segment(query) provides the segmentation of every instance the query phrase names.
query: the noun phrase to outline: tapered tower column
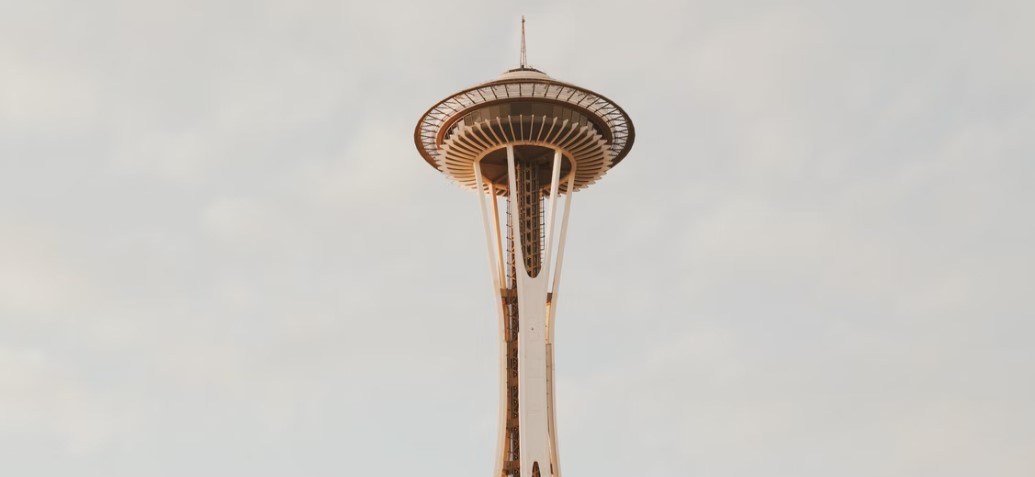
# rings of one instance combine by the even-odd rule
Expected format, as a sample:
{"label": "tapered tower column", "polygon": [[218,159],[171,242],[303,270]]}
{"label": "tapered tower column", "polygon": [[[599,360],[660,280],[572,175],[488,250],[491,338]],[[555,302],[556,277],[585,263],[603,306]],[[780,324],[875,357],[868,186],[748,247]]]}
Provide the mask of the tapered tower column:
{"label": "tapered tower column", "polygon": [[634,139],[633,125],[623,110],[605,97],[579,87],[558,81],[524,64],[524,53],[521,67],[506,72],[499,79],[462,91],[436,104],[422,117],[415,132],[415,142],[424,159],[455,181],[476,191],[485,230],[485,241],[500,333],[500,413],[494,477],[531,477],[560,476],[554,383],[553,342],[562,261],[573,193],[595,182],[626,155]]}

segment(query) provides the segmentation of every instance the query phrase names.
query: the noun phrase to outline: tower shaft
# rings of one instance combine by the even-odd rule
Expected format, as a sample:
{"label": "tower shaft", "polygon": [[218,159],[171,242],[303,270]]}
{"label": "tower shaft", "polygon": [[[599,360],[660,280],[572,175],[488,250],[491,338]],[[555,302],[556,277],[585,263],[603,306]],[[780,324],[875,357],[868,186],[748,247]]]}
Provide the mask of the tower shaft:
{"label": "tower shaft", "polygon": [[[481,160],[475,162],[475,175],[485,194],[480,195],[481,208],[485,222],[487,247],[499,305],[501,344],[501,415],[496,477],[534,477],[559,476],[553,391],[552,321],[554,308],[553,293],[559,278],[561,251],[571,196],[566,197],[560,235],[554,233],[561,165],[565,158],[560,150],[534,146],[506,145],[506,175],[497,179],[506,184],[506,223],[500,224],[497,194],[503,191],[481,174]],[[500,241],[500,232],[505,230],[506,240],[505,252]],[[558,246],[555,263],[551,263],[554,241]],[[570,184],[574,176],[569,172],[567,179]]]}

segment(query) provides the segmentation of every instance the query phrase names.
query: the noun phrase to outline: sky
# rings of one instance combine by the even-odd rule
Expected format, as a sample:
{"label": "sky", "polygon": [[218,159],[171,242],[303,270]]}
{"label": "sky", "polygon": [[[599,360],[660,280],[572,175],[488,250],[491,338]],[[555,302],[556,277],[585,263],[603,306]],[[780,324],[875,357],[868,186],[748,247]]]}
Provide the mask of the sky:
{"label": "sky", "polygon": [[1035,476],[1035,212],[1035,33],[1031,1],[597,1],[461,2],[0,0],[0,474],[13,476],[196,477],[490,475],[494,461],[498,396],[496,322],[476,198],[424,163],[412,142],[413,127],[426,108],[455,91],[494,77],[517,64],[520,15],[528,16],[528,62],[556,78],[602,92],[626,109],[637,127],[637,140],[626,160],[573,201],[556,334],[559,447],[562,472],[572,476],[818,477]]}

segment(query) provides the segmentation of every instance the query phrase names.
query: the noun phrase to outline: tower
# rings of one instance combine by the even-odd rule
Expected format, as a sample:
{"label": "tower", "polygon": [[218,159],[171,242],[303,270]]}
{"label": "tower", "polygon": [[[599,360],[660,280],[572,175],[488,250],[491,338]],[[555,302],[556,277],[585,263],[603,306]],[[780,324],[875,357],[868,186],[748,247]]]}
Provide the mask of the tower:
{"label": "tower", "polygon": [[507,71],[496,79],[458,92],[436,103],[420,119],[413,134],[416,146],[425,161],[460,184],[477,192],[500,328],[500,417],[494,477],[535,477],[560,476],[554,398],[553,335],[566,232],[573,193],[595,182],[627,155],[634,141],[634,126],[626,113],[610,99],[581,87],[558,81],[526,64],[524,26],[523,18],[519,67]]}

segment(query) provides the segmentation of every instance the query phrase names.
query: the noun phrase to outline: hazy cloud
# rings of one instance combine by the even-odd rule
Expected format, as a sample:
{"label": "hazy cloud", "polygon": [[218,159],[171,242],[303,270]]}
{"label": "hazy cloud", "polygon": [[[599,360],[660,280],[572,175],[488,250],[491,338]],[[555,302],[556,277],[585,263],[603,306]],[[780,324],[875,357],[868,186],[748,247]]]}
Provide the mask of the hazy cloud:
{"label": "hazy cloud", "polygon": [[11,475],[198,476],[467,474],[491,471],[496,428],[496,329],[475,198],[426,166],[412,146],[413,123],[430,104],[453,91],[493,77],[517,61],[518,17],[528,15],[530,62],[554,76],[602,92],[630,111],[638,140],[628,160],[574,200],[557,334],[560,449],[565,472],[572,475],[1025,476],[1035,472],[1035,353],[1032,349],[1035,222],[1030,178],[1035,176],[1035,60],[1031,2],[666,2],[405,3],[295,2],[4,2],[0,0],[0,465]]}

